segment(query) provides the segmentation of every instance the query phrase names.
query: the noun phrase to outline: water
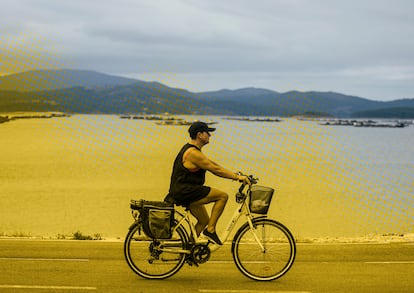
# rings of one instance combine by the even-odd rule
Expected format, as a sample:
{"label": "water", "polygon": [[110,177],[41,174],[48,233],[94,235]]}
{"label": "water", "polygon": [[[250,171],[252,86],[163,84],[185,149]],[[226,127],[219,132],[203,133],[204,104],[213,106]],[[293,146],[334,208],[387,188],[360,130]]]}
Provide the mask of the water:
{"label": "water", "polygon": [[[168,190],[172,163],[180,147],[188,140],[187,126],[159,126],[151,121],[121,119],[117,116],[103,115],[75,115],[69,118],[37,119],[18,120],[0,125],[1,150],[0,155],[0,235],[25,235],[51,237],[70,235],[77,231],[90,235],[99,234],[107,238],[124,237],[131,222],[129,203],[130,198],[162,199]],[[287,119],[279,123],[233,121],[214,117],[200,117],[206,120],[215,120],[219,122],[209,144],[202,149],[210,158],[231,170],[254,174],[260,178],[259,183],[277,189],[268,215],[287,225],[297,238],[328,237],[350,237],[394,233],[413,233],[414,126],[399,129],[322,126],[315,122]],[[238,184],[229,180],[207,175],[207,183],[229,193],[231,200],[219,223],[219,231],[232,214],[233,196]]]}

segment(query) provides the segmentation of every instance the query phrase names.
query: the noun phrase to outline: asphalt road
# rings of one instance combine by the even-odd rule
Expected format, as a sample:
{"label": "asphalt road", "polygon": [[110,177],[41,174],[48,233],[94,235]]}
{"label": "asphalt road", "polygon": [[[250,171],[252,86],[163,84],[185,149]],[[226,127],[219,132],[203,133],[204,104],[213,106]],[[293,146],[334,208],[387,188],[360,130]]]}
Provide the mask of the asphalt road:
{"label": "asphalt road", "polygon": [[233,262],[229,245],[225,245],[213,254],[209,262],[198,267],[184,266],[182,270],[169,279],[156,281],[143,279],[133,273],[125,262],[121,242],[88,241],[55,241],[9,240],[0,240],[0,292],[155,292],[159,293],[167,292],[234,293],[285,292],[414,292],[414,243],[386,244],[298,244],[297,258],[291,270],[280,279],[270,282],[259,282],[248,279],[239,272]]}

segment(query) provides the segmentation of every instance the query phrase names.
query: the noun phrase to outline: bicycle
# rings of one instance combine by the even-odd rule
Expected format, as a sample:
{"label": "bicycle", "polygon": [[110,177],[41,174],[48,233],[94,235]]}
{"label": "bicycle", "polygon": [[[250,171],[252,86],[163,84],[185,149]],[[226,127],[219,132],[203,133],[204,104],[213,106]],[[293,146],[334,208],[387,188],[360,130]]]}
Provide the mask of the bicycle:
{"label": "bicycle", "polygon": [[[242,184],[236,194],[236,201],[238,205],[221,238],[224,244],[240,218],[244,215],[246,221],[238,230],[232,240],[231,249],[235,265],[245,276],[258,281],[269,281],[277,279],[287,273],[294,263],[296,252],[295,239],[287,227],[277,221],[267,218],[267,213],[273,193],[273,189],[256,185],[258,180],[252,176],[248,176],[252,185],[248,185],[247,193],[243,191],[247,185]],[[212,252],[221,247],[208,240],[201,240],[197,239],[195,228],[188,207],[183,213],[175,209],[176,216],[172,230],[172,237],[168,239],[156,239],[148,237],[143,230],[143,222],[137,211],[142,205],[142,201],[131,200],[131,207],[135,221],[130,227],[124,243],[124,255],[129,266],[135,273],[144,278],[151,279],[164,279],[172,276],[180,270],[186,262],[190,265],[198,265],[208,261]],[[262,203],[267,200],[266,205],[258,208],[253,204]],[[267,199],[260,199],[265,192]],[[259,199],[254,200],[252,198],[256,198],[259,194]],[[255,211],[259,216],[253,215]]]}

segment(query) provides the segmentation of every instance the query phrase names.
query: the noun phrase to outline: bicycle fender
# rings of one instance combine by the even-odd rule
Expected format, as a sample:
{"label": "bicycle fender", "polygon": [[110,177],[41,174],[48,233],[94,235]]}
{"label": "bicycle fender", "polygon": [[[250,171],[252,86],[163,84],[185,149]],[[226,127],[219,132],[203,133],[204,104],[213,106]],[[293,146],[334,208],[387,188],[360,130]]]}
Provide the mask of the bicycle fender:
{"label": "bicycle fender", "polygon": [[139,221],[135,221],[134,223],[130,225],[129,230],[131,230],[139,224]]}
{"label": "bicycle fender", "polygon": [[260,219],[264,219],[267,218],[267,215],[265,215],[263,216],[254,217],[252,220],[252,222],[253,222]]}
{"label": "bicycle fender", "polygon": [[[267,219],[267,216],[265,215],[263,216],[259,216],[252,219],[252,223],[254,223],[256,221],[264,219]],[[247,221],[246,223],[245,223],[239,228],[235,234],[236,235],[238,235],[240,232],[242,230],[246,227],[244,226],[248,226],[249,225]]]}

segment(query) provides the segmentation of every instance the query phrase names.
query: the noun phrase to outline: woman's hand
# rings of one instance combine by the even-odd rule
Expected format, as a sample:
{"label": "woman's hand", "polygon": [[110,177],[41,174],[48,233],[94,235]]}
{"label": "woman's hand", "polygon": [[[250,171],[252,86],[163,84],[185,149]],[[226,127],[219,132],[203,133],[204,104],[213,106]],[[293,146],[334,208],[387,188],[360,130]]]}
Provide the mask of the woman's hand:
{"label": "woman's hand", "polygon": [[251,183],[248,176],[244,175],[242,175],[236,174],[237,178],[236,180],[245,184],[248,184],[250,187]]}

